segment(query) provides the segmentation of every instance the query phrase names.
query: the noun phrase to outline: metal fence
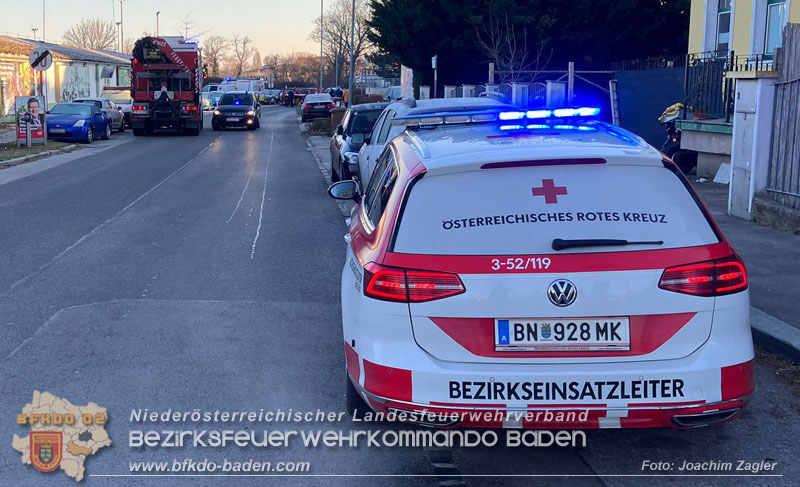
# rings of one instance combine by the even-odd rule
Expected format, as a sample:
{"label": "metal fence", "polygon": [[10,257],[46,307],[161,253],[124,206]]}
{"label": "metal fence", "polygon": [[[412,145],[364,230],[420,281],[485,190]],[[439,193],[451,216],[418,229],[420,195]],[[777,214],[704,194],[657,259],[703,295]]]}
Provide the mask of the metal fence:
{"label": "metal fence", "polygon": [[734,101],[735,80],[727,76],[728,72],[749,71],[772,71],[774,64],[771,56],[762,54],[742,56],[736,55],[734,51],[710,51],[706,52],[690,54],[686,57],[684,90],[686,98],[685,103],[688,112],[692,113],[695,119],[709,118],[714,119],[721,119],[728,123],[732,121]]}
{"label": "metal fence", "polygon": [[767,194],[778,203],[800,210],[800,107],[798,103],[800,99],[800,24],[788,24],[784,32],[783,47],[777,50],[775,57],[775,63],[780,73],[776,86],[775,109],[770,164],[766,190]]}

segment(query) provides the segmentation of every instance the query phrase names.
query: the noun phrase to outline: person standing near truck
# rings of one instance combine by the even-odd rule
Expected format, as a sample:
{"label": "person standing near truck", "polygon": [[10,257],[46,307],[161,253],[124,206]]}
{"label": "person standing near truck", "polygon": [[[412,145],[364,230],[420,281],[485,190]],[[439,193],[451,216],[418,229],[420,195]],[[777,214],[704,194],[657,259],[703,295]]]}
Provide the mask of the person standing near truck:
{"label": "person standing near truck", "polygon": [[290,89],[287,94],[287,105],[288,107],[292,107],[294,104],[294,91]]}

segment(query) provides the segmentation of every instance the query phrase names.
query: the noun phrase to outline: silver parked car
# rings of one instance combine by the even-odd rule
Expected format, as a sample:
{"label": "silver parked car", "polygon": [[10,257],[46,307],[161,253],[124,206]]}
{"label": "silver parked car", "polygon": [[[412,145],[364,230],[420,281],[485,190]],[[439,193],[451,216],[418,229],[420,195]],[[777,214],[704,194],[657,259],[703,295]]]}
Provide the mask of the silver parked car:
{"label": "silver parked car", "polygon": [[125,118],[121,107],[110,99],[106,98],[79,98],[72,101],[75,103],[84,103],[93,104],[102,111],[110,120],[111,129],[120,132],[125,132]]}

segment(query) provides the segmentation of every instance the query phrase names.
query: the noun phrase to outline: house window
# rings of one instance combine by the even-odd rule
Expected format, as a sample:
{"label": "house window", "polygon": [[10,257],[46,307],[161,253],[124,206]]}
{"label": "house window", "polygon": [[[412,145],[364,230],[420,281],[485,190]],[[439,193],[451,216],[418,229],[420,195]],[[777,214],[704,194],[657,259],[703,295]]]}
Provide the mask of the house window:
{"label": "house window", "polygon": [[717,36],[716,49],[720,55],[727,55],[730,45],[731,0],[718,0],[717,27]]}
{"label": "house window", "polygon": [[777,0],[768,0],[766,22],[765,46],[764,53],[768,55],[773,55],[775,48],[782,47],[782,32],[786,22],[787,6],[785,1]]}

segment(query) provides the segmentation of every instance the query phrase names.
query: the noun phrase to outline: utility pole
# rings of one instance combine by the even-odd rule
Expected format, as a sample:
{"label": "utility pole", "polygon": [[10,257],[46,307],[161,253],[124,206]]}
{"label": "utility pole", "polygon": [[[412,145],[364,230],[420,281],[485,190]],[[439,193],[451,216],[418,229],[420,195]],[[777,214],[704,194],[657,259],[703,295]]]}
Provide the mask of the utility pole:
{"label": "utility pole", "polygon": [[348,83],[348,103],[352,105],[353,95],[354,97],[353,89],[355,61],[354,53],[355,47],[354,42],[355,20],[355,15],[356,1],[352,0],[351,23],[351,35],[350,58],[350,67]]}
{"label": "utility pole", "polygon": [[116,23],[117,29],[118,45],[117,52],[122,52],[122,42],[120,32],[121,22],[117,21]]}
{"label": "utility pole", "polygon": [[120,50],[121,52],[124,47],[124,27],[123,8],[123,4],[124,0],[119,0],[120,6]]}
{"label": "utility pole", "polygon": [[320,69],[319,90],[321,94],[323,87],[323,48],[324,28],[323,24],[324,12],[324,8],[323,6],[324,0],[320,0],[321,15],[320,18]]}
{"label": "utility pole", "polygon": [[156,36],[159,37],[160,37],[159,20],[160,11],[157,11],[156,14]]}

